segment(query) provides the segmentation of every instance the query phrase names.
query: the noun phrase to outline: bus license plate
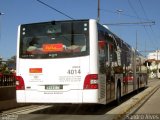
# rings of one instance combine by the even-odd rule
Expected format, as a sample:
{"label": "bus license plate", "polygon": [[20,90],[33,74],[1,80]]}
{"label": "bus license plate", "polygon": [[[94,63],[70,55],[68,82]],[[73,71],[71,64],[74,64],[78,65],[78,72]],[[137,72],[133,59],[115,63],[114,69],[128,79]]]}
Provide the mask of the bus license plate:
{"label": "bus license plate", "polygon": [[61,85],[45,85],[45,90],[58,90],[63,89],[63,86]]}

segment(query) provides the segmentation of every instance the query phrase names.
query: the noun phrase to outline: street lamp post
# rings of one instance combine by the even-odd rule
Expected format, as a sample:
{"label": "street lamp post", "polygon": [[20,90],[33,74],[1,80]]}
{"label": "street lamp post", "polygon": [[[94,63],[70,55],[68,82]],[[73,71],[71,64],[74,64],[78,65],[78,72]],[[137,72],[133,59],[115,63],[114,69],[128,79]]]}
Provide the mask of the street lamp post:
{"label": "street lamp post", "polygon": [[115,10],[119,13],[123,12],[123,10],[119,9]]}
{"label": "street lamp post", "polygon": [[98,0],[98,9],[97,13],[98,11],[97,16],[97,20],[99,23],[100,19],[100,0]]}
{"label": "street lamp post", "polygon": [[0,15],[4,15],[4,13],[0,12]]}
{"label": "street lamp post", "polygon": [[157,79],[159,77],[158,72],[159,74],[159,66],[158,68],[159,64],[159,59],[158,61],[159,57],[158,58],[159,54],[159,51],[157,47],[157,63],[156,61],[157,65]]}
{"label": "street lamp post", "polygon": [[[1,19],[0,21],[0,41],[1,39]],[[0,11],[0,16],[5,14],[1,12]]]}
{"label": "street lamp post", "polygon": [[[121,19],[120,18],[123,11],[124,10],[118,9],[116,11],[118,15],[119,23],[121,23]],[[119,35],[121,38],[121,31],[119,27]]]}

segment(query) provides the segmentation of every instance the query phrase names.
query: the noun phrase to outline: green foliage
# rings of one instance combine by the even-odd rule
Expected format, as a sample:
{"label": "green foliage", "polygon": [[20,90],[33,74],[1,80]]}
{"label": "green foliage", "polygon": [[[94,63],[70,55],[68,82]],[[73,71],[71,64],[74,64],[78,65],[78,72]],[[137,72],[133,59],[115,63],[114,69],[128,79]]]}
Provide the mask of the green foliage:
{"label": "green foliage", "polygon": [[4,64],[0,66],[0,73],[3,74],[12,74],[12,73],[8,68],[6,64]]}

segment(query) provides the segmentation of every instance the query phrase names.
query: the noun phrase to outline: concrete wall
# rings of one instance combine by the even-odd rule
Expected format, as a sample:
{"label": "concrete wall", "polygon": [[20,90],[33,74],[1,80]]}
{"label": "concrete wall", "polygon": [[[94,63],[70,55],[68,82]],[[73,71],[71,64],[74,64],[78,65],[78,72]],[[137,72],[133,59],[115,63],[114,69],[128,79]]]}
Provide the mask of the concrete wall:
{"label": "concrete wall", "polygon": [[15,99],[16,97],[16,93],[15,86],[4,86],[0,87],[0,101],[12,99]]}

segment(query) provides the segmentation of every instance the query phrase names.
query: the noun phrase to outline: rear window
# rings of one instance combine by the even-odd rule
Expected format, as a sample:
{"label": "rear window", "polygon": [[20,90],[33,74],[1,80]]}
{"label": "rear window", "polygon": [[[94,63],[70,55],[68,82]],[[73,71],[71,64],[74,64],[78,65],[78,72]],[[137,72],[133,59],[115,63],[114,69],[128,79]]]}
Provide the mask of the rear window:
{"label": "rear window", "polygon": [[89,53],[89,26],[88,21],[69,21],[67,22],[52,22],[33,24],[29,24],[23,25],[21,26],[20,39],[20,57],[23,58],[59,58],[74,57],[88,55]]}

